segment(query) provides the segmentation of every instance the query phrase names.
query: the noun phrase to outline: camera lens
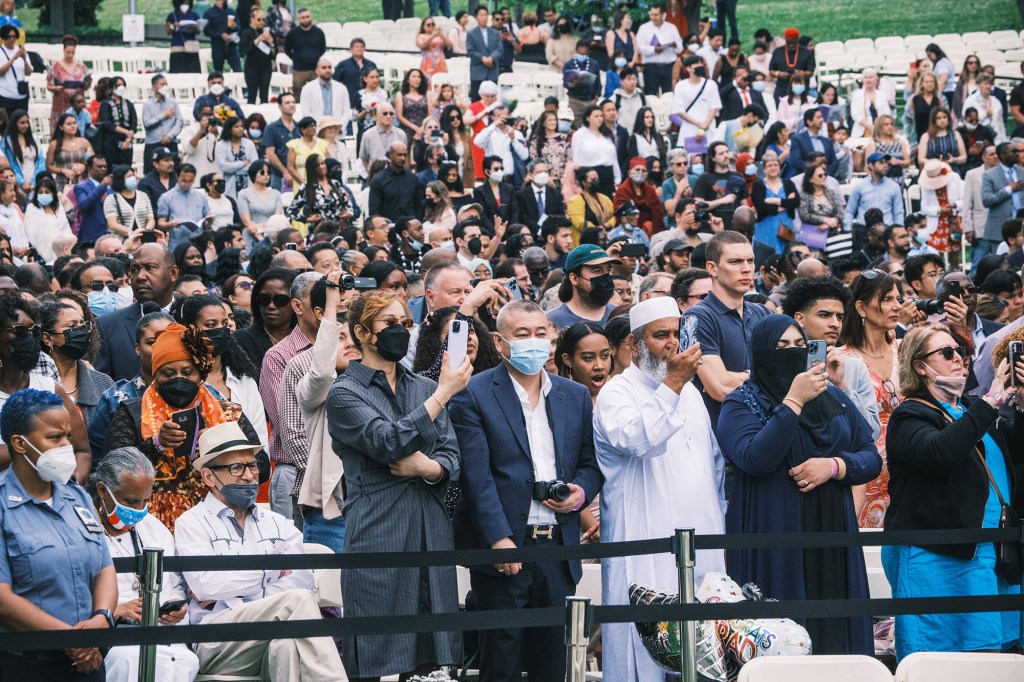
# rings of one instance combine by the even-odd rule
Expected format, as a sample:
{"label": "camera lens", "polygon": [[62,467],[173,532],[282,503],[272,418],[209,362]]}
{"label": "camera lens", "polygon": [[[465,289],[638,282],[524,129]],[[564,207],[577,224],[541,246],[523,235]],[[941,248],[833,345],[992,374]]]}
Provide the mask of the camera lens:
{"label": "camera lens", "polygon": [[339,281],[339,285],[342,290],[351,290],[355,288],[355,279],[353,275],[349,274],[343,274]]}
{"label": "camera lens", "polygon": [[553,500],[560,502],[567,500],[571,495],[571,491],[567,484],[560,481],[556,481],[551,483],[548,490],[548,497]]}

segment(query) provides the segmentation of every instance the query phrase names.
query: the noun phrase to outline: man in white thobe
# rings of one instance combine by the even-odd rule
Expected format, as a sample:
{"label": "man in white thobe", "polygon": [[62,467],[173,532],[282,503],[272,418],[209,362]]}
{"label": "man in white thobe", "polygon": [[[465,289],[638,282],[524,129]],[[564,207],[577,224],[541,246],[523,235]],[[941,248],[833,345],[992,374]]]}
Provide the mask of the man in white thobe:
{"label": "man in white thobe", "polygon": [[[672,535],[676,528],[694,528],[698,534],[724,534],[725,499],[724,494],[725,461],[713,433],[708,414],[697,388],[690,382],[700,361],[699,344],[679,352],[679,310],[671,297],[658,297],[636,304],[629,313],[632,335],[627,338],[633,362],[622,374],[613,378],[599,394],[594,415],[595,452],[605,481],[601,494],[601,540],[611,542],[657,538]],[[602,559],[603,605],[627,605],[630,582],[673,594],[679,591],[678,575],[673,555],[663,554]],[[663,680],[665,672],[646,653],[633,624],[606,624],[602,628],[604,678],[619,682]],[[699,585],[707,571],[726,571],[722,550],[705,550],[696,553],[695,585]]]}

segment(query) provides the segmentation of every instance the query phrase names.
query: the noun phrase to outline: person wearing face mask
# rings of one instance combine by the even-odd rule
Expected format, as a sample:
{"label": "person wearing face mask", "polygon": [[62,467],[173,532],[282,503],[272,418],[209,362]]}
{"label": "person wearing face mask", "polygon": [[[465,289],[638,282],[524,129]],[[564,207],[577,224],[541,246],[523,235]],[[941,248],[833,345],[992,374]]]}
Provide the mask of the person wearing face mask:
{"label": "person wearing face mask", "polygon": [[[12,394],[0,412],[0,430],[11,461],[8,469],[0,475],[0,489],[5,504],[0,505],[0,530],[5,540],[0,551],[0,631],[95,629],[113,629],[118,594],[116,574],[91,500],[81,487],[67,483],[76,467],[75,451],[69,439],[72,417],[60,396],[48,391],[29,388]],[[97,648],[71,649],[42,652],[3,651],[0,661],[5,679],[75,679],[84,682],[101,682],[106,679],[101,651]]]}
{"label": "person wearing face mask", "polygon": [[573,113],[574,119],[573,124],[578,127],[583,122],[583,113],[589,106],[594,104],[601,91],[600,66],[596,59],[590,57],[590,39],[579,39],[576,43],[575,54],[564,62],[562,73],[569,108]]}
{"label": "person wearing face mask", "polygon": [[89,364],[90,329],[81,313],[70,305],[51,299],[40,304],[37,319],[42,330],[41,339],[42,348],[55,361],[60,377],[60,384],[76,404],[85,424],[89,423],[101,395],[115,383],[108,376],[91,368]]}
{"label": "person wearing face mask", "polygon": [[[189,467],[209,491],[198,504],[183,514],[174,532],[175,547],[180,556],[267,554],[303,554],[302,536],[285,518],[255,505],[259,485],[267,480],[271,469],[264,453],[237,424],[227,422],[207,429],[199,439],[197,455]],[[185,582],[194,598],[188,610],[191,623],[221,624],[320,619],[312,572],[308,570],[269,571],[234,571],[226,584],[226,574],[218,571],[184,572]],[[207,674],[261,676],[277,680],[348,680],[333,641],[328,637],[250,642],[213,642],[200,644],[196,649],[202,671]]]}
{"label": "person wearing face mask", "polygon": [[800,30],[791,27],[784,30],[785,44],[774,49],[768,67],[770,77],[775,79],[775,87],[774,96],[776,100],[789,94],[791,78],[797,74],[805,80],[811,78],[816,68],[816,62],[813,51],[800,44]]}
{"label": "person wearing face mask", "polygon": [[199,54],[200,46],[198,40],[200,15],[193,10],[193,0],[175,0],[174,5],[175,9],[165,17],[166,32],[170,37],[170,56],[168,73],[201,73]]}
{"label": "person wearing face mask", "polygon": [[[1007,359],[994,356],[995,376],[979,398],[963,398],[968,373],[963,360],[967,351],[954,340],[946,326],[936,324],[912,329],[903,340],[899,360],[900,384],[907,398],[892,414],[887,435],[890,505],[885,517],[885,531],[996,528],[1002,526],[1000,518],[1004,506],[1011,504],[1019,515],[1019,481],[1013,466],[1024,457],[1024,388],[1009,388],[1011,370],[1020,386],[1024,386],[1024,361],[1010,369]],[[953,545],[895,546],[882,548],[882,564],[895,597],[1019,594],[1020,571],[1006,570],[997,558],[999,545],[970,543]],[[1018,613],[897,615],[895,647],[898,660],[917,651],[1003,650],[1016,646],[1020,635]]]}
{"label": "person wearing face mask", "polygon": [[[446,405],[467,386],[473,367],[469,361],[456,368],[444,361],[437,383],[408,371],[400,362],[408,352],[412,322],[406,305],[396,293],[371,290],[350,301],[347,319],[351,337],[362,354],[361,360],[350,360],[347,369],[334,383],[327,396],[327,422],[334,454],[341,458],[346,480],[345,552],[448,550],[453,548],[452,528],[444,503],[449,481],[460,479],[459,449]],[[435,567],[428,571],[415,568],[352,569],[342,572],[342,592],[367,596],[346,604],[346,616],[392,616],[421,613],[441,614],[458,612],[455,567]],[[361,635],[343,638],[345,651],[358,651],[360,655],[346,658],[347,673],[354,678],[369,678],[411,672],[421,673],[432,666],[457,662],[461,643],[456,634],[440,631],[420,634]]]}
{"label": "person wearing face mask", "polygon": [[[497,234],[497,226],[500,222],[503,228],[505,223],[515,220],[514,213],[514,191],[512,181],[512,164],[504,162],[501,156],[488,153],[483,164],[487,181],[473,190],[472,200],[481,206],[480,223],[483,231],[500,239],[504,234]],[[507,134],[501,131],[497,132],[496,136],[504,137],[507,142],[511,142],[512,150],[524,161],[527,157],[526,147],[517,139],[513,140],[510,127]]]}
{"label": "person wearing face mask", "polygon": [[561,194],[554,186],[552,182],[548,164],[542,159],[536,159],[527,164],[527,176],[529,184],[515,193],[515,206],[513,212],[515,216],[515,222],[520,222],[528,226],[533,234],[539,234],[543,223],[548,215],[565,215],[566,209]]}
{"label": "person wearing face mask", "polygon": [[423,224],[418,219],[406,216],[396,221],[393,232],[389,233],[389,239],[393,241],[390,251],[390,260],[406,272],[417,273],[421,271],[420,262],[425,252]]}
{"label": "person wearing face mask", "polygon": [[681,80],[675,85],[671,112],[679,121],[680,126],[676,146],[685,147],[689,151],[703,151],[707,149],[709,132],[722,106],[718,89],[714,83],[707,78],[707,69],[703,59],[698,55],[687,57],[683,64],[689,69],[689,77]]}
{"label": "person wearing face mask", "polygon": [[[599,493],[603,481],[594,456],[591,395],[583,385],[543,371],[552,348],[548,323],[540,306],[528,301],[514,301],[501,308],[493,337],[503,363],[472,378],[466,390],[455,395],[450,409],[460,451],[475,455],[464,458],[461,482],[463,496],[453,520],[457,545],[465,549],[576,546],[580,536],[580,510]],[[553,561],[538,563],[507,563],[471,567],[470,579],[479,609],[540,608],[564,604],[565,597],[574,595],[582,572],[579,561]],[[560,680],[565,656],[564,638],[557,635],[558,628],[489,630],[481,635],[481,680],[500,681],[518,679],[525,670],[531,679]]]}
{"label": "person wearing face mask", "polygon": [[[594,442],[597,460],[605,480],[601,495],[601,541],[647,540],[671,534],[676,527],[694,527],[698,533],[724,533],[725,497],[724,493],[725,461],[712,432],[710,420],[697,387],[691,382],[701,358],[699,343],[679,352],[679,308],[672,297],[655,297],[634,305],[627,316],[632,333],[624,340],[630,360],[622,373],[610,379],[598,395],[594,411]],[[604,584],[602,604],[628,604],[629,583],[671,586],[678,570],[669,555],[603,559]],[[602,625],[603,668],[612,680],[660,680],[659,670],[627,623]],[[723,551],[707,550],[696,553],[696,584],[708,571],[725,571]]]}
{"label": "person wearing face mask", "polygon": [[614,285],[611,275],[611,264],[622,264],[619,259],[611,257],[603,249],[593,244],[583,244],[570,251],[566,259],[564,270],[566,274],[559,288],[558,297],[563,304],[547,312],[547,316],[559,330],[580,321],[592,321],[604,325],[615,305],[609,303],[614,293]]}
{"label": "person wearing face mask", "polygon": [[158,73],[151,80],[153,94],[144,104],[142,114],[142,122],[145,133],[145,144],[143,160],[143,173],[148,173],[153,167],[154,152],[159,147],[167,147],[177,154],[177,139],[183,128],[184,124],[179,105],[171,96],[171,90],[166,77]]}
{"label": "person wearing face mask", "polygon": [[649,237],[665,230],[664,217],[664,207],[653,186],[648,181],[647,159],[638,156],[629,161],[629,177],[620,184],[615,193],[613,199],[614,207],[619,208],[627,202],[632,202],[639,211],[639,225]]}
{"label": "person wearing face mask", "polygon": [[97,123],[101,131],[96,151],[101,154],[111,166],[121,164],[131,164],[133,160],[132,143],[139,126],[137,110],[134,103],[127,98],[128,92],[125,79],[119,76],[112,80],[113,88],[109,98],[101,102]]}
{"label": "person wearing face mask", "polygon": [[[238,405],[218,399],[203,382],[212,367],[210,343],[201,329],[172,323],[156,334],[151,353],[152,382],[139,399],[122,402],[113,415],[101,453],[128,446],[137,447],[154,465],[159,475],[150,502],[150,512],[172,531],[179,516],[202,500],[205,484],[198,472],[188,466],[196,447],[199,431],[226,422],[237,422],[251,444],[260,447],[258,435]],[[171,419],[172,413],[188,412],[187,430]]]}
{"label": "person wearing face mask", "polygon": [[52,263],[57,255],[54,250],[54,240],[63,236],[74,237],[65,210],[59,201],[56,186],[52,178],[48,176],[41,176],[36,185],[35,191],[25,213],[25,226],[28,239],[39,255],[47,263]]}
{"label": "person wearing face mask", "polygon": [[[718,438],[723,453],[735,470],[735,487],[726,516],[726,533],[815,532],[859,533],[851,487],[875,479],[883,466],[869,426],[857,410],[846,408],[849,399],[838,387],[828,385],[826,369],[818,362],[808,368],[807,339],[793,317],[771,314],[755,323],[750,338],[752,360],[750,377],[724,400],[719,423]],[[781,599],[856,599],[868,596],[866,571],[860,554],[841,547],[813,549],[761,549],[729,551],[727,558],[728,574],[740,582],[753,581]],[[832,654],[869,654],[873,649],[871,622],[866,616],[853,618],[811,619],[804,622],[818,652]]]}
{"label": "person wearing face mask", "polygon": [[[136,448],[120,448],[107,454],[90,477],[86,486],[101,524],[108,551],[112,557],[137,559],[141,557],[143,546],[163,549],[165,558],[175,556],[174,540],[167,528],[148,512],[148,501],[151,495],[156,473],[153,464]],[[199,660],[186,644],[157,645],[156,652],[157,666],[172,682],[190,682],[199,671]],[[142,603],[139,577],[132,573],[119,573],[117,577],[117,606],[113,611],[115,620],[120,624],[138,625],[142,620]],[[161,577],[160,604],[181,604],[158,618],[160,625],[169,626],[188,622],[185,584],[180,573],[165,570]],[[103,660],[108,681],[133,682],[138,678],[139,647],[124,646],[111,648]]]}

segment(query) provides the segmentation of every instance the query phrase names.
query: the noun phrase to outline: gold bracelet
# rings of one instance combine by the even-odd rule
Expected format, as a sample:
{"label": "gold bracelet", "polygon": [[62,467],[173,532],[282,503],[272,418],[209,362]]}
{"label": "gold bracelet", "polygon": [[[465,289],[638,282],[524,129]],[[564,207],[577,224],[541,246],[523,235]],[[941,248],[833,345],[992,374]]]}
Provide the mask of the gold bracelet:
{"label": "gold bracelet", "polygon": [[445,404],[441,403],[433,394],[430,396],[431,400],[432,398],[442,411],[446,408]]}

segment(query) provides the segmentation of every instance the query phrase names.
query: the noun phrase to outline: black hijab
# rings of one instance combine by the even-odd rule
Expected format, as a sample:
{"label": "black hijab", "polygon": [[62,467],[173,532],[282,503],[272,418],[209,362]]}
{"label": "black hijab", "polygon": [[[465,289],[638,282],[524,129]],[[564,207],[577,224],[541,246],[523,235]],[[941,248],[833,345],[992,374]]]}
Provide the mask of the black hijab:
{"label": "black hijab", "polygon": [[[761,319],[754,326],[751,337],[752,363],[751,380],[770,401],[772,409],[782,402],[789,391],[795,377],[807,369],[807,349],[803,347],[777,348],[777,343],[789,328],[795,326],[806,341],[806,337],[797,322],[789,316],[776,314]],[[825,391],[805,404],[800,415],[801,426],[812,432],[828,423],[833,418],[845,412],[843,405]]]}

